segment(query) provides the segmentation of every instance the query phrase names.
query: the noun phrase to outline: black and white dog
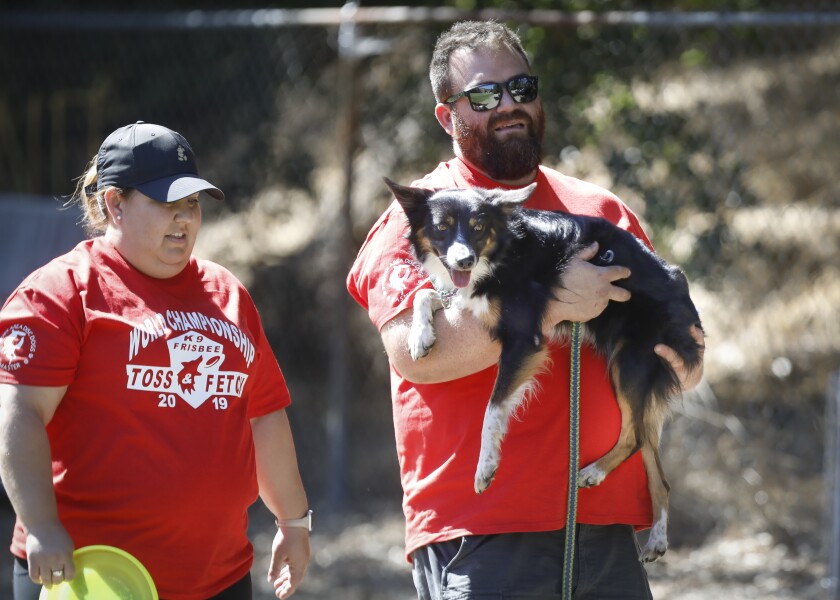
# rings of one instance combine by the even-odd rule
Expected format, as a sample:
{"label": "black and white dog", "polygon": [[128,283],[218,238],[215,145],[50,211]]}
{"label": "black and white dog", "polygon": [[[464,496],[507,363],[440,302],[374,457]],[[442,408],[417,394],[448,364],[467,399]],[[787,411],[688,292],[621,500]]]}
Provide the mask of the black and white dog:
{"label": "black and white dog", "polygon": [[[596,241],[601,255],[591,262],[600,265],[619,264],[630,268],[631,276],[616,283],[633,293],[628,302],[611,302],[598,317],[585,323],[585,339],[608,359],[609,373],[621,412],[622,428],[614,449],[578,473],[578,487],[595,486],[636,450],[641,450],[653,505],[654,525],[640,560],[653,561],[667,550],[668,487],[659,457],[659,443],[669,399],[680,392],[680,382],[668,363],[653,352],[658,342],[674,348],[690,370],[701,366],[702,348],[690,333],[691,325],[701,326],[699,315],[689,296],[687,280],[681,270],[666,263],[630,233],[601,218],[522,208],[537,184],[519,190],[452,189],[433,191],[399,185],[385,179],[407,216],[410,228],[409,239],[416,255],[433,282],[435,290],[421,290],[414,301],[409,350],[414,361],[428,354],[435,341],[433,312],[454,300],[481,319],[502,348],[495,385],[485,415],[474,488],[480,494],[491,484],[500,460],[501,442],[507,431],[509,419],[535,384],[535,377],[547,364],[548,352],[542,330],[543,315],[556,287],[563,285],[563,275],[571,258]],[[569,322],[555,328],[556,337],[569,337]]]}

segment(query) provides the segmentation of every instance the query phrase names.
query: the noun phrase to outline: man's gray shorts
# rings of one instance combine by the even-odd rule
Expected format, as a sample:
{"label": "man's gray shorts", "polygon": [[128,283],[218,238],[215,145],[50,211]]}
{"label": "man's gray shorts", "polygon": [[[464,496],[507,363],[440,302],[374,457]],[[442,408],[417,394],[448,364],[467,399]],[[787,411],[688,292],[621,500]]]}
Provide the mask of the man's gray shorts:
{"label": "man's gray shorts", "polygon": [[[419,600],[471,600],[475,599],[554,600],[561,598],[563,573],[565,530],[558,531],[470,536],[422,547],[413,553],[413,576]],[[596,526],[592,525],[578,525],[573,580],[573,599],[578,600],[652,600],[646,573],[639,561],[639,548],[633,528],[625,525]]]}

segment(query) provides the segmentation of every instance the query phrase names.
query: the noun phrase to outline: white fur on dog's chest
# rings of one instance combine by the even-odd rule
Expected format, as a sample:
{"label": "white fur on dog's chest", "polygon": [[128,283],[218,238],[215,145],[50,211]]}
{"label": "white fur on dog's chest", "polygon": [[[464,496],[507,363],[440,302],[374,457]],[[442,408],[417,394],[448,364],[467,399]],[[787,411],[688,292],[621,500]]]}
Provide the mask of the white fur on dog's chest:
{"label": "white fur on dog's chest", "polygon": [[490,307],[489,299],[485,296],[477,296],[467,297],[467,292],[463,289],[455,296],[456,302],[458,302],[462,309],[471,312],[475,317],[480,319],[484,316],[488,314]]}
{"label": "white fur on dog's chest", "polygon": [[490,309],[490,302],[486,296],[473,296],[474,285],[483,278],[489,276],[491,270],[487,258],[480,257],[476,265],[472,270],[470,285],[465,288],[455,288],[449,273],[437,257],[429,256],[423,263],[424,270],[429,273],[433,286],[442,299],[448,298],[450,302],[460,309],[472,313],[477,319],[486,316]]}

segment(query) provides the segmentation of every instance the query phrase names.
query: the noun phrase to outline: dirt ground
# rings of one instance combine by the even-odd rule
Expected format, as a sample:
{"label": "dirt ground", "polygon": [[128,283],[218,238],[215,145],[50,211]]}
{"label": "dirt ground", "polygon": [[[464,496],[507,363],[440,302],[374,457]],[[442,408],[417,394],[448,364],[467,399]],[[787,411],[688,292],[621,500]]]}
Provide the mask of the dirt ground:
{"label": "dirt ground", "polygon": [[[729,600],[813,600],[827,598],[823,578],[824,568],[818,557],[805,551],[776,544],[770,535],[745,534],[731,533],[697,548],[675,548],[648,568],[654,599],[659,600],[708,600],[714,598]],[[403,521],[401,513],[391,512],[371,521],[351,517],[339,528],[328,525],[326,530],[315,533],[312,538],[313,560],[306,580],[295,596],[301,600],[411,600],[415,598],[410,569],[403,557]],[[255,598],[262,600],[271,598],[267,586],[261,589],[265,560],[258,557],[253,574],[259,591]],[[258,553],[267,546],[255,538]]]}
{"label": "dirt ground", "polygon": [[[824,565],[818,556],[804,549],[790,548],[774,542],[770,535],[728,533],[697,548],[672,548],[665,557],[648,568],[654,598],[658,600],[707,600],[714,598],[729,600],[815,600],[827,597]],[[307,578],[295,596],[296,600],[411,600],[415,598],[410,569],[403,555],[403,520],[398,506],[373,519],[350,515],[338,520],[320,519],[311,540],[313,555]],[[273,597],[265,578],[273,525],[270,515],[258,504],[251,510],[251,535],[257,556],[252,572],[256,600],[269,600]],[[11,599],[11,558],[0,561],[0,599]],[[0,539],[9,540],[14,516],[4,505],[0,511]]]}
{"label": "dirt ground", "polygon": [[[708,600],[714,598],[729,600],[814,600],[827,598],[824,564],[818,556],[804,548],[789,548],[777,543],[767,534],[755,535],[745,531],[727,533],[696,548],[673,548],[659,561],[647,567],[655,600]],[[399,512],[388,512],[373,520],[347,516],[343,524],[329,523],[312,537],[313,559],[306,580],[295,596],[301,600],[410,600],[415,598],[410,569],[403,557],[403,518]],[[253,573],[259,600],[271,598],[268,586],[262,587],[266,561],[262,554],[268,543],[257,534],[253,537],[258,555]],[[263,518],[255,515],[254,526]]]}

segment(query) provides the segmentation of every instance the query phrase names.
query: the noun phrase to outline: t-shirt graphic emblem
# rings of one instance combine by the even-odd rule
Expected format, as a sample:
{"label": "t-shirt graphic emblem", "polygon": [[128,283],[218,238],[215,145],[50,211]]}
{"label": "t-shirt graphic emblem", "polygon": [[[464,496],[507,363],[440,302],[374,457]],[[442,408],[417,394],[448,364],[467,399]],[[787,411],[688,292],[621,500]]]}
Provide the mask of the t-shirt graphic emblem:
{"label": "t-shirt graphic emblem", "polygon": [[170,363],[168,367],[131,364],[126,365],[129,389],[178,395],[193,408],[197,408],[211,397],[240,397],[248,376],[244,373],[220,370],[225,358],[224,345],[201,333],[194,331],[189,331],[167,341]]}
{"label": "t-shirt graphic emblem", "polygon": [[412,288],[409,285],[415,277],[422,277],[423,270],[421,264],[415,260],[407,258],[399,258],[392,261],[385,273],[382,279],[382,286],[384,294],[388,297],[398,302],[403,301]]}
{"label": "t-shirt graphic emblem", "polygon": [[182,393],[191,393],[195,391],[195,379],[202,374],[198,371],[198,367],[203,360],[203,356],[200,356],[196,359],[182,363],[181,369],[178,373],[178,382],[181,389]]}
{"label": "t-shirt graphic emblem", "polygon": [[15,370],[28,363],[34,357],[37,345],[34,333],[28,326],[17,324],[10,327],[0,335],[0,369],[11,371]]}

